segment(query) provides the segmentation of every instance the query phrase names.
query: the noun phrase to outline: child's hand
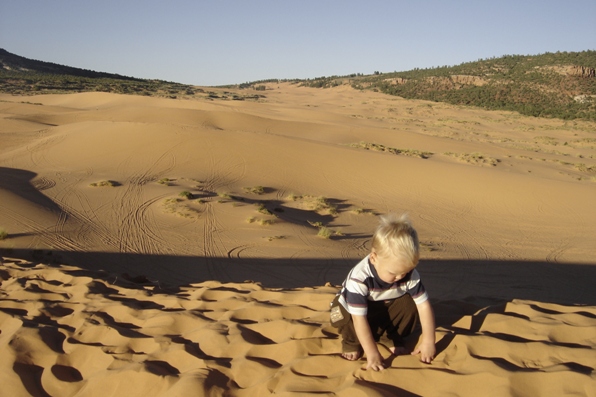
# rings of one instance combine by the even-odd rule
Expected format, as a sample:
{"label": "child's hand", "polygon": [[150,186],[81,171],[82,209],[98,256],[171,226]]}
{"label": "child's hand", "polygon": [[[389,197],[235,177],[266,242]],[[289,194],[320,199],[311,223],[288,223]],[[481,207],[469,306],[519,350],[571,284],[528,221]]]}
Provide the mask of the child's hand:
{"label": "child's hand", "polygon": [[431,342],[421,342],[417,347],[411,354],[413,355],[420,354],[420,361],[425,363],[430,364],[434,358],[436,351],[435,344]]}
{"label": "child's hand", "polygon": [[367,355],[367,365],[366,370],[371,369],[375,371],[380,371],[384,370],[384,366],[382,360],[382,356],[377,351],[377,354]]}

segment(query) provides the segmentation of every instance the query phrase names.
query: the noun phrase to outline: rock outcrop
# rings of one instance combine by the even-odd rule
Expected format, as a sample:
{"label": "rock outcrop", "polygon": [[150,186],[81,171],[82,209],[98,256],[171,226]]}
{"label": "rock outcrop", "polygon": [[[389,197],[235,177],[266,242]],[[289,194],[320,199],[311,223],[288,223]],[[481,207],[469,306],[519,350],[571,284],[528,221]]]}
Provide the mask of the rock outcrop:
{"label": "rock outcrop", "polygon": [[596,69],[592,67],[576,66],[572,66],[570,74],[576,76],[588,78],[592,78],[596,77]]}

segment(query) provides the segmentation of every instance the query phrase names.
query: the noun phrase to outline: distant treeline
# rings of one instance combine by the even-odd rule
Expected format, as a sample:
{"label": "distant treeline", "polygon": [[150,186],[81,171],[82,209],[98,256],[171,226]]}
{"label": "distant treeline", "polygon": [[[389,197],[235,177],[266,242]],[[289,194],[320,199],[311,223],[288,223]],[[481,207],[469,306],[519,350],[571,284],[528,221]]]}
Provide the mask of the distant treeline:
{"label": "distant treeline", "polygon": [[353,75],[325,77],[301,82],[305,86],[326,88],[342,84],[349,84],[358,89],[369,89],[409,99],[419,99],[461,105],[475,106],[493,110],[506,110],[515,111],[525,115],[571,119],[581,118],[596,121],[596,51],[549,53],[533,56],[512,55],[466,63],[456,66],[446,66],[402,72],[384,73],[376,72],[372,75],[362,77]]}
{"label": "distant treeline", "polygon": [[[419,99],[460,105],[475,106],[491,110],[504,110],[515,111],[525,115],[566,119],[584,119],[596,121],[596,51],[546,53],[533,56],[509,55],[498,58],[485,59],[454,66],[445,66],[401,72],[383,73],[376,71],[371,75],[356,73],[344,76],[325,76],[312,79],[298,80],[285,80],[314,88],[328,88],[348,84],[357,89],[372,90],[409,99]],[[242,87],[251,87],[260,82],[246,83]]]}
{"label": "distant treeline", "polygon": [[152,96],[157,95],[174,97],[178,95],[192,95],[196,92],[191,86],[157,80],[132,80],[105,78],[99,78],[81,77],[69,75],[52,75],[33,73],[29,73],[25,75],[12,72],[0,70],[0,92],[15,94],[67,93],[72,92],[106,92]]}
{"label": "distant treeline", "polygon": [[72,67],[41,61],[28,59],[11,53],[0,48],[0,92],[19,94],[59,93],[96,91],[143,95],[157,95],[173,97],[179,95],[193,95],[194,91],[192,86],[159,80],[148,80]]}
{"label": "distant treeline", "polygon": [[[265,90],[267,83],[288,82],[316,88],[327,88],[347,84],[357,89],[372,90],[409,99],[419,99],[458,105],[477,106],[485,109],[515,111],[525,115],[571,119],[583,119],[596,121],[596,51],[546,53],[538,55],[509,55],[497,58],[484,59],[455,66],[445,66],[401,72],[383,73],[376,71],[370,75],[355,73],[344,76],[319,77],[312,79],[269,79],[222,87],[245,89]],[[21,57],[0,49],[0,92],[19,94],[99,91],[143,95],[153,95],[174,97],[189,95],[203,91],[192,86],[158,80],[147,80],[75,68]],[[245,97],[236,95],[231,99],[245,99]],[[262,98],[254,95],[246,98]]]}

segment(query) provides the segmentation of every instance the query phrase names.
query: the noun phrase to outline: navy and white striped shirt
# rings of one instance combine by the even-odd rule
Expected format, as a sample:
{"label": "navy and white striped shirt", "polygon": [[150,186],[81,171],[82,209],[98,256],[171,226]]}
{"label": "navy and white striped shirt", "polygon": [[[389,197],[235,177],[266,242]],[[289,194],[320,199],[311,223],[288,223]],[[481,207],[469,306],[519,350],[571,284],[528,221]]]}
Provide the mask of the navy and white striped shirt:
{"label": "navy and white striped shirt", "polygon": [[340,293],[339,303],[352,315],[366,315],[368,308],[368,301],[380,301],[396,299],[407,293],[410,294],[416,305],[420,304],[428,300],[428,295],[421,281],[419,274],[415,268],[411,271],[403,278],[393,283],[386,283],[380,279],[376,270],[369,260],[370,254],[362,260],[351,270],[343,284]]}

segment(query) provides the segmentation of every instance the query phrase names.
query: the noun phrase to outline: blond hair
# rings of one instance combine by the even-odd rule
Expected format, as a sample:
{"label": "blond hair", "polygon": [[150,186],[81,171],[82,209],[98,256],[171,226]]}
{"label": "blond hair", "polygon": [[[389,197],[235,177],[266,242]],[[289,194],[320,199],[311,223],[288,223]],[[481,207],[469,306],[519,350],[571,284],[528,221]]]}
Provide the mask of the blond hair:
{"label": "blond hair", "polygon": [[380,217],[380,222],[372,238],[372,250],[382,257],[386,257],[390,255],[401,258],[410,262],[413,266],[417,265],[419,258],[419,241],[417,232],[412,226],[406,213],[400,216],[394,214],[388,214]]}

